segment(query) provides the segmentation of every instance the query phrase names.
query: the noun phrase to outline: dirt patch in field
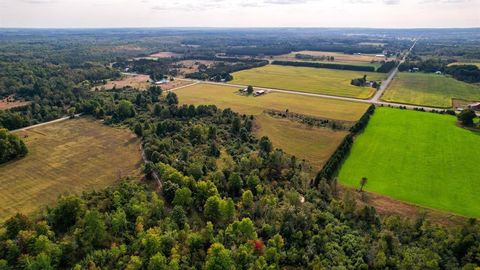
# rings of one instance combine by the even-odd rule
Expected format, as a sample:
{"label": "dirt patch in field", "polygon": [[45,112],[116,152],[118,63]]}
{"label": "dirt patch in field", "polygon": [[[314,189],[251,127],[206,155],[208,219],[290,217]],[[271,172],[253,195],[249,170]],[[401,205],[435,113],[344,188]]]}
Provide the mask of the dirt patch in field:
{"label": "dirt patch in field", "polygon": [[152,54],[151,53],[150,57],[157,58],[167,58],[178,57],[182,55],[177,53],[171,52],[160,52]]}
{"label": "dirt patch in field", "polygon": [[214,62],[215,61],[203,60],[184,60],[177,62],[175,65],[178,71],[178,76],[181,77],[185,77],[185,75],[200,71],[199,70],[199,67],[202,65],[209,67],[213,66]]}
{"label": "dirt patch in field", "polygon": [[22,101],[16,100],[12,97],[11,96],[1,99],[0,100],[0,110],[4,110],[11,109],[11,108],[23,106],[29,104],[29,102],[27,101]]}
{"label": "dirt patch in field", "polygon": [[356,191],[355,189],[346,187],[338,184],[339,197],[342,198],[344,193],[348,190],[351,190],[356,197],[357,201],[357,207],[361,208],[366,205],[373,206],[381,217],[396,215],[413,219],[417,218],[423,215],[433,224],[445,226],[460,226],[466,222],[467,218],[446,212],[422,207],[393,199],[389,197],[374,193],[364,191],[364,198],[362,198],[362,194]]}
{"label": "dirt patch in field", "polygon": [[150,79],[148,75],[125,75],[119,80],[113,80],[109,81],[104,85],[99,85],[92,88],[93,91],[95,91],[110,90],[114,88],[119,89],[125,87],[131,87],[140,90],[146,90],[150,85]]}
{"label": "dirt patch in field", "polygon": [[188,85],[192,84],[194,83],[190,81],[180,80],[174,80],[176,81],[171,81],[166,84],[160,85],[161,89],[164,91],[169,91],[169,90]]}
{"label": "dirt patch in field", "polygon": [[477,101],[458,99],[452,99],[452,107],[455,109],[460,108],[465,109],[463,108],[467,108],[467,106],[473,103],[475,103],[480,102],[480,101],[477,100]]}

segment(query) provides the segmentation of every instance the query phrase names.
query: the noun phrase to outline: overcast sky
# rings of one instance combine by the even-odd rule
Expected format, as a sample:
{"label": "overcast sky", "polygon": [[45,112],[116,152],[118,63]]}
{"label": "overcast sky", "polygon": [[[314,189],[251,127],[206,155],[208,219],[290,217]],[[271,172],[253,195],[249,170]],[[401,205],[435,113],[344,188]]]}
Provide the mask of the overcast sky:
{"label": "overcast sky", "polygon": [[391,28],[441,27],[480,27],[480,0],[174,0],[170,1],[158,0],[0,0],[0,27],[170,27],[297,27],[368,27]]}

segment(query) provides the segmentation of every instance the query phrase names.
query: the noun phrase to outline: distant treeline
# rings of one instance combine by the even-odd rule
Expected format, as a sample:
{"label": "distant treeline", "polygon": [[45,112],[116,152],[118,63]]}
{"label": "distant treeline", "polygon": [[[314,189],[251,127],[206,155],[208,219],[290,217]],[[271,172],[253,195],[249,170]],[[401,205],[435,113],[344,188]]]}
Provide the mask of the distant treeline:
{"label": "distant treeline", "polygon": [[273,61],[272,64],[274,65],[295,66],[305,67],[322,68],[336,69],[343,70],[364,71],[367,72],[375,72],[375,68],[371,66],[365,66],[349,65],[341,64],[325,63],[307,62],[285,61]]}
{"label": "distant treeline", "polygon": [[397,62],[395,61],[388,61],[384,63],[375,71],[382,73],[388,73],[393,69],[394,69],[397,64]]}
{"label": "distant treeline", "polygon": [[219,63],[201,72],[196,72],[186,75],[187,78],[202,80],[207,80],[212,78],[217,81],[223,80],[228,81],[234,78],[230,74],[230,73],[242,70],[254,68],[264,66],[268,64],[268,61],[264,60],[240,60],[242,61],[236,60],[239,61],[232,64]]}
{"label": "distant treeline", "polygon": [[228,55],[240,55],[259,56],[264,55],[269,56],[287,54],[296,51],[308,50],[317,51],[322,51],[339,52],[347,54],[361,53],[368,54],[374,54],[383,52],[383,48],[375,46],[366,46],[354,44],[318,44],[301,43],[297,44],[292,44],[280,46],[271,45],[269,46],[256,46],[234,47],[227,48],[224,52]]}
{"label": "distant treeline", "polygon": [[480,81],[480,69],[475,65],[452,65],[454,66],[450,66],[445,69],[445,73],[449,74],[450,75],[456,79],[462,81],[469,83],[479,83]]}
{"label": "distant treeline", "polygon": [[399,71],[411,71],[417,69],[422,72],[431,73],[439,71],[452,76],[455,79],[469,83],[476,83],[480,82],[480,69],[475,65],[450,65],[452,61],[437,59],[432,59],[422,60],[418,58],[410,58],[408,62],[402,63],[399,67]]}

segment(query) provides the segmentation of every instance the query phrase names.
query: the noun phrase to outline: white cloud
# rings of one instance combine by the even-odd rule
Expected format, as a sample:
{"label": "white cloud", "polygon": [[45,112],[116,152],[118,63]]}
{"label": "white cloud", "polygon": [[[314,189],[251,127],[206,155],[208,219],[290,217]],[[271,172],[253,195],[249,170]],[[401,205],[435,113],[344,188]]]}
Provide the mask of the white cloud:
{"label": "white cloud", "polygon": [[480,20],[478,13],[480,6],[480,0],[173,0],[169,1],[161,0],[0,0],[0,27],[150,27],[186,27],[190,26],[225,27],[285,27],[289,26],[312,27],[395,27],[399,28],[410,27],[480,27]]}

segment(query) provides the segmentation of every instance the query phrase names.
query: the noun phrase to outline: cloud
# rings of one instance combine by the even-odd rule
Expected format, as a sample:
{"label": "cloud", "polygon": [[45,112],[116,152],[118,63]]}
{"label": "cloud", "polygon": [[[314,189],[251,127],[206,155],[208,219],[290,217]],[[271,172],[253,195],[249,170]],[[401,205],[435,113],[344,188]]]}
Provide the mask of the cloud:
{"label": "cloud", "polygon": [[31,4],[47,4],[57,2],[54,0],[22,0],[20,1],[26,3]]}
{"label": "cloud", "polygon": [[283,5],[301,4],[308,2],[308,0],[264,0],[263,2],[266,4]]}
{"label": "cloud", "polygon": [[400,4],[400,0],[383,0],[383,3],[387,5],[396,5]]}
{"label": "cloud", "polygon": [[419,1],[419,4],[453,4],[469,2],[469,0],[423,0]]}

